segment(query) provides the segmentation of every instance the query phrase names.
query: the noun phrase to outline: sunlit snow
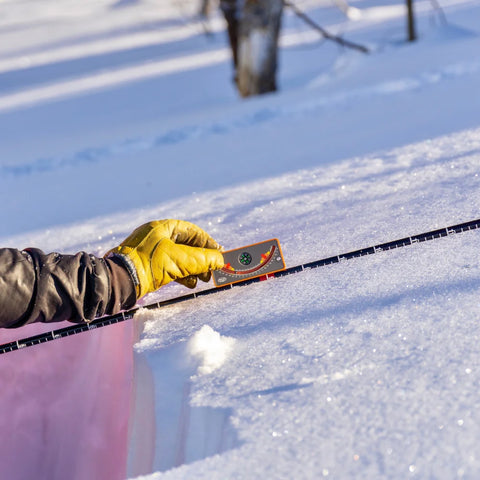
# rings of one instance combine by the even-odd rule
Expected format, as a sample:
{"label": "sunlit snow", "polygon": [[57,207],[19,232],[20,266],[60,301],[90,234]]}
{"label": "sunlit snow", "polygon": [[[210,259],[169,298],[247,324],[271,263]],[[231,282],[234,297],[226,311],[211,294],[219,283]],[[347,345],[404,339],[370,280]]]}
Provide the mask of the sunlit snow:
{"label": "sunlit snow", "polygon": [[[181,218],[199,224],[227,249],[278,237],[288,267],[443,227],[480,218],[480,119],[479,2],[462,0],[442,0],[443,14],[428,1],[415,2],[419,42],[407,45],[404,1],[355,1],[348,17],[332,3],[299,0],[297,4],[326,29],[370,48],[368,56],[323,40],[288,9],[283,17],[278,94],[241,100],[236,93],[221,13],[203,25],[195,15],[198,1],[144,1],[4,0],[0,16],[0,244],[15,248],[31,246],[68,253],[85,250],[100,256],[140,224],[152,219]],[[225,479],[478,478],[480,474],[479,263],[479,231],[472,231],[222,292],[156,310],[141,309],[135,320],[0,356],[2,446],[0,456],[2,475],[10,480]],[[35,325],[0,333],[1,343],[63,326]],[[142,305],[190,292],[175,283],[140,301]]]}

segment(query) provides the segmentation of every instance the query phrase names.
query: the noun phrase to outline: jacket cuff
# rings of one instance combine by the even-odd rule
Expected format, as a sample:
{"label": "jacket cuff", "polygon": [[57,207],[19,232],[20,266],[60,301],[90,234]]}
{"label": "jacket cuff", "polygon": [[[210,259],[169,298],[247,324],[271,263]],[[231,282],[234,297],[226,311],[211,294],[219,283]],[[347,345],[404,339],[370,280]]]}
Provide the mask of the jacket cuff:
{"label": "jacket cuff", "polygon": [[121,310],[132,308],[136,304],[137,298],[135,281],[129,269],[119,256],[115,255],[116,256],[110,256],[104,259],[110,271],[110,289],[111,291],[109,303],[107,310],[110,313],[116,313]]}

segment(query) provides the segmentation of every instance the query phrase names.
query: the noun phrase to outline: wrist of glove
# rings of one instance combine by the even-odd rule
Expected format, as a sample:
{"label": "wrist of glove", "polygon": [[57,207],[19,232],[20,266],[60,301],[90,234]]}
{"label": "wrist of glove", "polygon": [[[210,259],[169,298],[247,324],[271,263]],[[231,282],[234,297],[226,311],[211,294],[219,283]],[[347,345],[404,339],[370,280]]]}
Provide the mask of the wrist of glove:
{"label": "wrist of glove", "polygon": [[138,299],[172,281],[176,281],[190,288],[195,288],[198,279],[208,282],[211,276],[211,271],[222,268],[224,263],[220,245],[211,237],[199,227],[189,222],[178,220],[162,220],[149,222],[139,227],[118,246],[108,252],[105,256],[116,256],[122,259],[135,284]]}

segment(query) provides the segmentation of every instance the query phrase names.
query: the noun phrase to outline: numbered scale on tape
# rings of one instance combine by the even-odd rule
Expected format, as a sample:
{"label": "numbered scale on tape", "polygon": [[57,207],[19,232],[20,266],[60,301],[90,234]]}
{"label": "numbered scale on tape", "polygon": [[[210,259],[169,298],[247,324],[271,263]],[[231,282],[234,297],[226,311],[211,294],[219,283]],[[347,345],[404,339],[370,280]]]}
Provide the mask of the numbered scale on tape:
{"label": "numbered scale on tape", "polygon": [[274,273],[285,269],[285,263],[278,239],[271,239],[265,241],[228,251],[223,253],[225,265],[222,269],[213,272],[213,279],[216,286],[222,286],[257,277],[267,276]]}

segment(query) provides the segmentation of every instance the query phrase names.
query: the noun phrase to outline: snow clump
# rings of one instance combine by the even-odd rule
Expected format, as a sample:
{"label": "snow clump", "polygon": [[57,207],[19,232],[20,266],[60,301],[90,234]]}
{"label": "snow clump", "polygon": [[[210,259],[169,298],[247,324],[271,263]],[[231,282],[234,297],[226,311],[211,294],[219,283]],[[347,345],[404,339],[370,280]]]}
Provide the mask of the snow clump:
{"label": "snow clump", "polygon": [[199,365],[197,369],[197,374],[202,375],[208,374],[222,366],[233,347],[235,340],[230,337],[222,336],[208,325],[204,325],[200,330],[196,332],[188,342],[186,351]]}

